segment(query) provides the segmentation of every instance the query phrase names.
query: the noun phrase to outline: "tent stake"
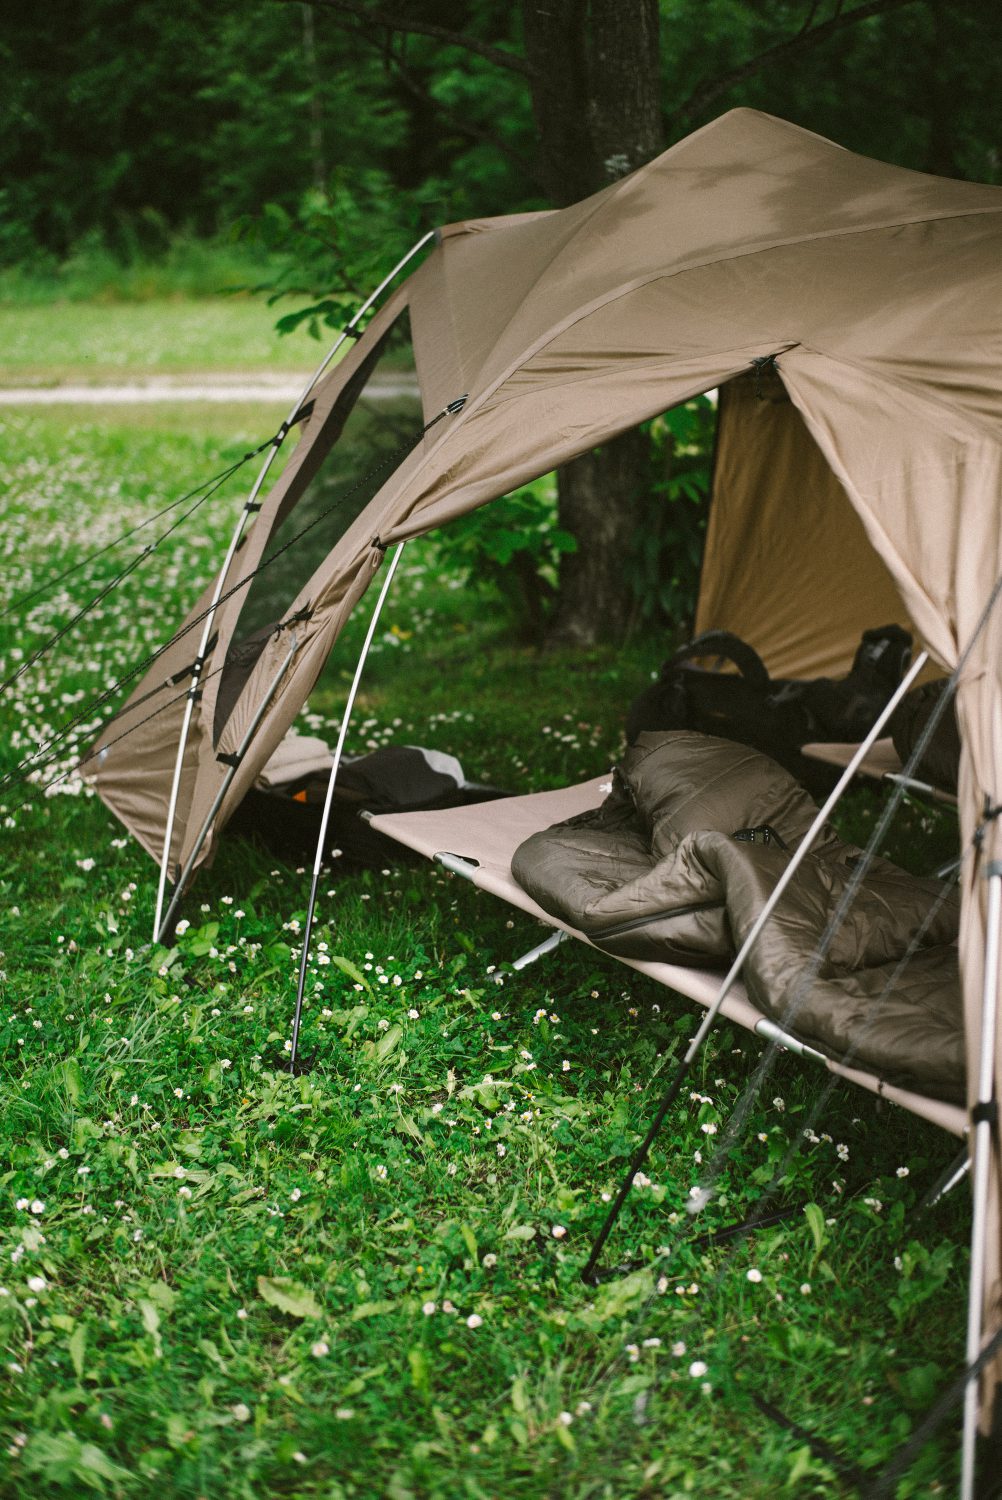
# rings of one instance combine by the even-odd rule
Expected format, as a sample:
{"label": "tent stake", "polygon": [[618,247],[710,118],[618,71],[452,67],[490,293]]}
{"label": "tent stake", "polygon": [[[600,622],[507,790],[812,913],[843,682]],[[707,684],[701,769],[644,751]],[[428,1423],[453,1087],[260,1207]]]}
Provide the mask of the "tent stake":
{"label": "tent stake", "polygon": [[249,517],[257,511],[256,500],[277,453],[311,391],[330,364],[346,339],[357,336],[357,323],[402,269],[434,236],[434,231],[428,231],[405,255],[353,315],[308,381],[270,445],[264,461],[239,516],[205,616],[180,734],[168,807],[153,926],[154,942],[163,926],[162,915],[183,765],[194,706],[199,696],[199,686],[216,612],[229,570]]}
{"label": "tent stake", "polygon": [[[740,974],[748,955],[779,901],[856,772],[896,708],[928,661],[928,653],[920,652],[851,759],[796,850],[747,935],[702,1022],[693,1036],[645,1137],[633,1158],[581,1274],[585,1283],[594,1284],[597,1261],[615,1221],[669,1109],[676,1099],[691,1065],[713,1025],[726,998]],[[706,1193],[697,1191],[687,1204],[688,1211],[694,1215],[705,1206]]]}
{"label": "tent stake", "polygon": [[154,942],[162,942],[183,898],[200,851],[243,758],[298,649],[298,642],[294,633],[289,650],[259,705],[236,751],[235,764],[231,765],[207,813],[185,867],[180,873],[162,922],[154,936]]}
{"label": "tent stake", "polygon": [[[985,1276],[985,1256],[990,1170],[996,1115],[994,1077],[1000,946],[1000,923],[1002,919],[1002,861],[992,861],[987,869],[988,891],[977,1103],[972,1114],[975,1125],[973,1148],[973,1201],[966,1357],[968,1369],[976,1364],[980,1355]],[[974,1500],[976,1439],[980,1381],[971,1377],[964,1392],[961,1481],[960,1500]]]}
{"label": "tent stake", "polygon": [[365,663],[371,646],[377,624],[405,543],[399,542],[395,551],[373,611],[346,703],[333,758],[318,838],[308,906],[304,929],[289,1059],[289,1073],[295,1074],[301,1018],[311,937],[325,842],[335,786],[350,719]]}

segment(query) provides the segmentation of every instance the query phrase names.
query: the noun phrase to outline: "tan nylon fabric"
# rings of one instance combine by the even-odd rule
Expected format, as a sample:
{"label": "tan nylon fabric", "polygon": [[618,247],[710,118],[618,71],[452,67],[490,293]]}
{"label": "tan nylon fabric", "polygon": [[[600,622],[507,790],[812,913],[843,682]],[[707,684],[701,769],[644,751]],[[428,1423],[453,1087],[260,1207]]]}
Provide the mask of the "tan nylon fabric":
{"label": "tan nylon fabric", "polygon": [[[781,377],[818,448],[842,486],[913,623],[943,668],[958,662],[1002,565],[999,517],[1002,415],[1002,189],[920,175],[859,157],[809,133],[754,111],[734,110],[636,173],[583,203],[552,214],[451,226],[396,300],[409,306],[426,418],[463,393],[466,408],[438,425],[383,489],[289,608],[312,607],[300,654],[222,812],[219,825],[308,692],[354,597],[360,593],[380,555],[371,544],[416,535],[500,494],[685,398],[748,370],[751,359],[776,354]],[[966,661],[959,709],[966,750],[959,802],[965,839],[973,834],[984,796],[1002,798],[1002,709],[998,611]],[[127,740],[129,756],[110,751],[99,790],[150,849],[165,805],[161,722]],[[851,573],[829,611],[834,646],[823,645],[822,619],[796,643],[788,622],[773,665],[839,659],[848,631],[836,621],[842,609],[862,618],[870,604],[870,568],[860,601],[851,599]],[[969,1049],[976,1053],[984,921],[982,875],[972,867],[966,894],[962,947]],[[180,818],[189,840],[221,780],[204,710],[197,728],[198,777]],[[300,446],[304,468],[325,445],[325,416],[361,346],[328,378]],[[1001,1304],[996,1162],[989,1327],[996,1328]],[[784,531],[799,524],[795,503],[772,511],[773,524]],[[279,502],[270,497],[252,536],[264,531]],[[236,620],[228,610],[216,652],[224,652]],[[246,691],[261,692],[269,663],[261,662]],[[288,502],[296,492],[295,474],[281,482]],[[803,606],[821,616],[817,597]]]}
{"label": "tan nylon fabric", "polygon": [[859,518],[776,375],[740,376],[721,389],[712,503],[704,551],[696,630],[727,629],[752,642],[773,676],[804,677],[844,675],[865,629],[894,622],[914,631],[890,575],[867,538]]}

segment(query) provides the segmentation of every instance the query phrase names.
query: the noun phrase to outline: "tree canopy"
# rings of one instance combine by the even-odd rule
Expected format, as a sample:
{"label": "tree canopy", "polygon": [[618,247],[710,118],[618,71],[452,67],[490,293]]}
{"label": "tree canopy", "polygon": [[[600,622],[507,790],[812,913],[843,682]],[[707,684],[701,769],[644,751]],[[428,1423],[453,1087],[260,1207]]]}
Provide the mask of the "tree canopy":
{"label": "tree canopy", "polygon": [[[557,0],[513,6],[501,0],[461,0],[446,9],[433,0],[240,0],[52,0],[45,8],[9,10],[0,28],[7,103],[0,129],[0,255],[9,262],[41,250],[59,256],[90,235],[126,250],[136,243],[150,247],[177,228],[210,234],[271,202],[293,215],[316,194],[344,187],[429,223],[472,214],[501,213],[577,197],[596,173],[567,130],[560,170],[544,140],[562,95],[595,98],[603,85],[602,43],[589,59],[586,43],[608,8],[594,0]],[[761,0],[626,0],[615,7],[619,39],[652,15],[657,27],[658,131],[666,144],[736,103],[767,109],[861,151],[923,170],[988,180],[1000,178],[997,41],[988,8],[974,0]],[[613,146],[603,164],[616,176],[632,153]]]}

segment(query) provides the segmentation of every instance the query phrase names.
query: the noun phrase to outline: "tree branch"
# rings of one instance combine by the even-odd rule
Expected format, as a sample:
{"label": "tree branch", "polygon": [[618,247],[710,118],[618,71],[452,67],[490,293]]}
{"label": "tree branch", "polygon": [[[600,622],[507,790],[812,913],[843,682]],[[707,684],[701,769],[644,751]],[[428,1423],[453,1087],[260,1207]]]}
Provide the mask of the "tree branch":
{"label": "tree branch", "polygon": [[[461,48],[508,70],[526,77],[532,77],[532,70],[526,60],[514,53],[477,40],[445,27],[423,22],[361,3],[357,0],[306,0],[311,5],[340,14],[357,22],[405,35],[420,35],[432,37],[449,45]],[[275,0],[281,4],[300,4],[303,0]]]}
{"label": "tree branch", "polygon": [[409,70],[402,55],[390,47],[385,54],[387,63],[395,68],[398,78],[405,88],[423,103],[430,105],[453,130],[474,140],[489,146],[507,159],[521,172],[532,178],[534,173],[532,164],[497,135],[485,130],[462,118],[439,101],[429,89],[425,88]]}
{"label": "tree branch", "polygon": [[803,49],[814,46],[841,30],[859,21],[915,3],[924,3],[924,0],[870,0],[845,13],[842,7],[842,0],[838,0],[833,17],[819,25],[811,26],[810,19],[793,37],[775,45],[713,80],[703,82],[678,109],[674,110],[668,117],[669,128],[700,112],[710,103],[736,84]]}

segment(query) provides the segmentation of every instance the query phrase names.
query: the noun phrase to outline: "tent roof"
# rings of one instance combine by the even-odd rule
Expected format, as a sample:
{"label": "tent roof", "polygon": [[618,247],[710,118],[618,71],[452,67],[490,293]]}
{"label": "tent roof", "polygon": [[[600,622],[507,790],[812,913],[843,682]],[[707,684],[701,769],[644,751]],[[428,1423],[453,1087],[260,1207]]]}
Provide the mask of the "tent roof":
{"label": "tent roof", "polygon": [[[624,303],[630,300],[653,310],[658,284],[686,276],[699,302],[700,326],[694,342],[733,347],[753,336],[780,343],[819,341],[832,351],[883,363],[888,373],[920,380],[972,414],[996,421],[999,411],[1000,301],[978,295],[997,279],[1002,189],[921,174],[856,155],[806,130],[753,110],[736,109],[698,131],[635,173],[579,204],[554,212],[461,223],[440,231],[438,250],[411,280],[419,372],[429,415],[462,392],[475,398],[494,387],[521,394],[586,371],[588,358],[650,358],[653,350],[680,352],[675,318],[633,328]],[[575,341],[572,329],[597,320],[604,338]],[[901,239],[907,239],[908,275],[901,276]],[[944,285],[944,245],[955,261]],[[762,276],[762,263],[776,262],[778,277]]]}

